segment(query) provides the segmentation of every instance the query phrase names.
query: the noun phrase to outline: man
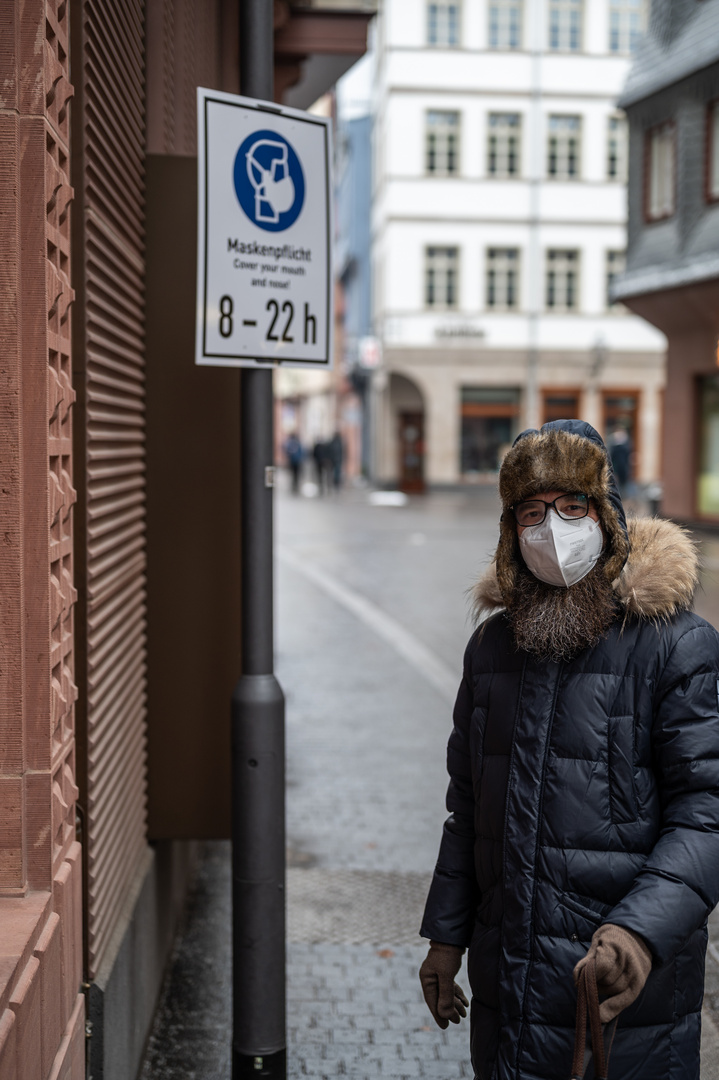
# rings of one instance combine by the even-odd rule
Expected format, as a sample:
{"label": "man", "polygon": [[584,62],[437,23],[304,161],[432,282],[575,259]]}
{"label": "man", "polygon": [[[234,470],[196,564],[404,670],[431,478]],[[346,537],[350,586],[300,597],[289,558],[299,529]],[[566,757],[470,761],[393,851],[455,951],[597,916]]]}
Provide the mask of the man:
{"label": "man", "polygon": [[607,441],[607,446],[615,479],[621,492],[625,492],[629,481],[632,450],[632,443],[626,428],[620,424],[616,424]]}
{"label": "man", "polygon": [[328,443],[328,455],[332,473],[332,486],[335,491],[339,491],[342,485],[342,474],[344,454],[344,446],[342,437],[339,431],[336,431]]}
{"label": "man", "polygon": [[284,444],[284,451],[289,468],[291,472],[291,490],[293,494],[299,494],[299,484],[302,464],[304,456],[303,448],[297,433],[293,431],[289,435]]}
{"label": "man", "polygon": [[499,609],[469,640],[448,749],[448,817],[420,933],[432,941],[420,974],[426,1001],[441,1028],[466,1014],[464,992],[453,982],[466,947],[471,991],[471,1055],[476,1080],[566,1080],[571,1072],[576,1000],[575,981],[589,953],[595,956],[603,1022],[619,1015],[609,1074],[620,1080],[699,1080],[700,1023],[708,915],[719,898],[719,634],[689,609],[697,580],[697,556],[688,535],[671,522],[642,518],[627,523],[603,442],[590,425],[568,419],[520,435],[503,462],[498,483],[503,506],[496,560],[475,591],[478,610]]}

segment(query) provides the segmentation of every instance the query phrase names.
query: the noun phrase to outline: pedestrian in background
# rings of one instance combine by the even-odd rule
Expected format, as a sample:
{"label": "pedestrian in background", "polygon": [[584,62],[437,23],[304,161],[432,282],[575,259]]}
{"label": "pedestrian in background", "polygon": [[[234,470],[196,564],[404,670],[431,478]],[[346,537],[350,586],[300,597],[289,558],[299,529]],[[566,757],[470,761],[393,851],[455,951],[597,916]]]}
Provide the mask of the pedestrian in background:
{"label": "pedestrian in background", "polygon": [[291,490],[293,494],[299,493],[299,487],[304,451],[300,440],[296,432],[292,432],[287,438],[283,447],[287,463],[290,469],[291,475]]}
{"label": "pedestrian in background", "polygon": [[316,481],[318,489],[320,495],[324,494],[329,488],[329,472],[331,468],[328,445],[326,441],[319,439],[315,441],[313,448],[313,458],[315,465]]}
{"label": "pedestrian in background", "polygon": [[619,1080],[699,1080],[701,1015],[708,915],[719,898],[719,634],[689,609],[697,582],[697,554],[687,534],[671,522],[648,518],[626,521],[606,450],[594,428],[569,419],[521,434],[502,463],[498,484],[503,508],[496,559],[475,590],[478,612],[494,612],[469,639],[448,749],[449,788],[445,829],[420,931],[431,943],[419,975],[427,1004],[441,1028],[466,1016],[467,999],[454,980],[466,947],[471,991],[471,1059],[477,1080],[561,1080],[570,1076],[575,1024],[576,980],[589,957],[595,960],[603,1023],[619,1016],[609,1074]]}
{"label": "pedestrian in background", "polygon": [[342,476],[344,453],[343,441],[339,431],[335,431],[333,436],[328,445],[328,453],[332,474],[332,484],[335,491],[339,491],[342,484]]}
{"label": "pedestrian in background", "polygon": [[626,494],[631,472],[632,443],[628,432],[624,426],[617,424],[612,431],[607,441],[607,445],[615,478],[621,492]]}

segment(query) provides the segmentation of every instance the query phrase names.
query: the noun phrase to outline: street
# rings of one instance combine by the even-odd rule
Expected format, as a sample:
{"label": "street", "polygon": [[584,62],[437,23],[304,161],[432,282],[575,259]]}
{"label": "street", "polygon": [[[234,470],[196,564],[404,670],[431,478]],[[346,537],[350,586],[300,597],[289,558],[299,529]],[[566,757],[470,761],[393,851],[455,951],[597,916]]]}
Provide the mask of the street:
{"label": "street", "polygon": [[[443,1033],[436,1027],[422,999],[416,972],[427,950],[417,933],[444,817],[445,748],[464,647],[472,626],[468,592],[496,544],[498,505],[493,488],[432,494],[401,506],[371,505],[368,491],[353,489],[325,498],[290,497],[283,485],[277,501],[277,673],[287,699],[288,981],[288,1076],[293,1077],[469,1078],[468,1021]],[[206,845],[183,936],[176,948],[141,1077],[229,1078],[229,844]],[[705,1009],[702,1080],[719,1080],[717,1028]],[[708,956],[707,1002],[714,1009],[719,1002],[719,964]],[[711,580],[705,580],[704,606],[711,603]],[[468,990],[464,970],[457,979]]]}

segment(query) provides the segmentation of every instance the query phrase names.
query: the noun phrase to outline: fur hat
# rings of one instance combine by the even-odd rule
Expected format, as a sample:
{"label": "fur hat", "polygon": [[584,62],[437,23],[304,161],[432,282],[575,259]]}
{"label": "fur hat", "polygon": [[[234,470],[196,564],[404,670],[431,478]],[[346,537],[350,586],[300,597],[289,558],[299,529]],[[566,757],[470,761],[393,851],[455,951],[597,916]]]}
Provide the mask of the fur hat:
{"label": "fur hat", "polygon": [[531,429],[520,434],[504,459],[499,474],[499,492],[503,507],[499,543],[495,558],[498,585],[505,603],[511,599],[521,558],[515,520],[510,508],[519,501],[547,491],[581,492],[594,499],[599,517],[607,538],[604,572],[610,582],[618,578],[629,554],[629,543],[624,512],[607,451],[598,433],[590,425],[578,420],[560,420],[545,424],[539,431]]}

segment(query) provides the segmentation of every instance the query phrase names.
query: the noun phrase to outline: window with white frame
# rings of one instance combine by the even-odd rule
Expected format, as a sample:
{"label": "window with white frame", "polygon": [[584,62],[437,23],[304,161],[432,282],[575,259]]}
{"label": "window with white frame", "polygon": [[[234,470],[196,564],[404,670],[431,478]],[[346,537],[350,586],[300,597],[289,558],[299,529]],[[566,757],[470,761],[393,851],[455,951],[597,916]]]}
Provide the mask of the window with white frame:
{"label": "window with white frame", "polygon": [[707,201],[714,201],[719,200],[719,101],[715,101],[709,107],[708,111],[707,138],[708,142],[707,149]]}
{"label": "window with white frame", "polygon": [[634,52],[646,28],[646,0],[610,0],[609,7],[609,51],[615,53],[629,54]]}
{"label": "window with white frame", "polygon": [[673,122],[668,121],[648,131],[646,139],[646,165],[648,172],[646,188],[646,216],[649,221],[659,220],[672,216],[675,209],[675,185],[676,167],[675,130]]}
{"label": "window with white frame", "polygon": [[459,252],[457,247],[432,246],[425,249],[425,304],[427,308],[442,309],[450,309],[458,307],[458,284]]}
{"label": "window with white frame", "polygon": [[550,0],[549,7],[549,49],[557,51],[578,51],[582,48],[583,25],[583,0]]}
{"label": "window with white frame", "polygon": [[460,3],[456,0],[452,3],[445,0],[434,0],[427,4],[427,42],[431,45],[443,47],[455,47],[459,45],[460,22]]}
{"label": "window with white frame", "polygon": [[561,180],[578,180],[580,173],[581,132],[582,126],[581,116],[550,115],[548,119],[548,144],[547,173],[550,178]]}
{"label": "window with white frame", "polygon": [[578,310],[579,304],[578,292],[579,282],[579,250],[551,249],[547,251],[546,276],[546,309],[551,312],[572,312]]}
{"label": "window with white frame", "polygon": [[490,113],[488,117],[487,172],[491,177],[506,178],[518,176],[520,171],[521,114],[516,113]]}
{"label": "window with white frame", "polygon": [[486,256],[486,307],[493,311],[512,311],[518,309],[519,267],[519,250],[515,248],[488,248]]}
{"label": "window with white frame", "polygon": [[447,111],[429,110],[426,115],[426,171],[431,174],[440,175],[453,175],[459,172],[459,144],[460,114],[455,111]]}
{"label": "window with white frame", "polygon": [[506,49],[517,49],[521,47],[522,25],[522,0],[490,0],[489,7],[489,48]]}
{"label": "window with white frame", "polygon": [[626,256],[625,251],[611,250],[606,252],[606,306],[608,310],[617,311],[625,311],[626,309],[623,304],[613,301],[611,295],[612,288],[617,277],[624,272],[626,263]]}
{"label": "window with white frame", "polygon": [[626,182],[627,176],[627,123],[624,114],[616,113],[608,118],[607,129],[607,179]]}

